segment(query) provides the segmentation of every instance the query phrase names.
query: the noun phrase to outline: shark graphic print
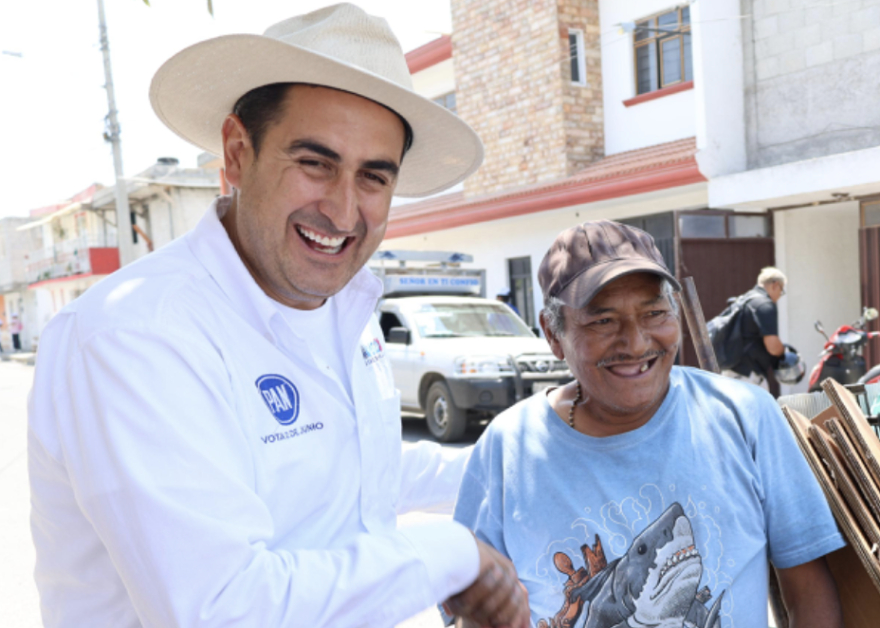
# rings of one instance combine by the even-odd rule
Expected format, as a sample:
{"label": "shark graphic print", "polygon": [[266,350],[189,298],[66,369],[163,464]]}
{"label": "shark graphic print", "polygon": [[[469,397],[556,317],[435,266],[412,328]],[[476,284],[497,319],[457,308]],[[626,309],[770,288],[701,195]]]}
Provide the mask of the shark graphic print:
{"label": "shark graphic print", "polygon": [[714,599],[708,587],[699,588],[703,573],[702,557],[697,549],[692,525],[681,505],[675,502],[635,537],[625,553],[611,562],[607,562],[600,537],[596,534],[594,546],[582,545],[581,551],[585,567],[575,570],[570,556],[564,552],[556,552],[553,557],[554,567],[567,577],[559,610],[553,618],[541,619],[537,628],[721,628],[720,610],[724,591]]}

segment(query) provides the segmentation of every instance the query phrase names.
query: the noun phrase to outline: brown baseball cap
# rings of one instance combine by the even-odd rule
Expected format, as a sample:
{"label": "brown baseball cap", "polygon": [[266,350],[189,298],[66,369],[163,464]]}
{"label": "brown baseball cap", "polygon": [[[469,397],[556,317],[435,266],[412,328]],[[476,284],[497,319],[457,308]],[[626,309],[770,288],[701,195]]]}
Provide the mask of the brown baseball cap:
{"label": "brown baseball cap", "polygon": [[680,284],[668,269],[651,235],[639,229],[609,220],[596,220],[572,227],[559,234],[542,261],[538,275],[545,303],[552,297],[557,298],[570,307],[583,308],[609,283],[626,275],[642,272],[653,273],[669,281],[677,291],[681,289]]}

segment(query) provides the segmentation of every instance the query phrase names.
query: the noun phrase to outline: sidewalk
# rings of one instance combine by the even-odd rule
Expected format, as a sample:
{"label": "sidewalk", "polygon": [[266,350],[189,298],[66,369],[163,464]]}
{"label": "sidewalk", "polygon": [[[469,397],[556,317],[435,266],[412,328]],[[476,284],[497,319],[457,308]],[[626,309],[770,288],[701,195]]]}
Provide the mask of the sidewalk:
{"label": "sidewalk", "polygon": [[35,364],[36,357],[36,353],[23,351],[21,352],[16,352],[4,351],[0,353],[0,361],[11,361],[32,366]]}
{"label": "sidewalk", "polygon": [[33,368],[16,360],[8,360],[9,354],[3,353],[0,365],[0,566],[0,625],[18,628],[37,628],[41,625],[37,592],[32,577],[35,558],[29,530],[29,497],[26,460],[26,401],[33,375]]}

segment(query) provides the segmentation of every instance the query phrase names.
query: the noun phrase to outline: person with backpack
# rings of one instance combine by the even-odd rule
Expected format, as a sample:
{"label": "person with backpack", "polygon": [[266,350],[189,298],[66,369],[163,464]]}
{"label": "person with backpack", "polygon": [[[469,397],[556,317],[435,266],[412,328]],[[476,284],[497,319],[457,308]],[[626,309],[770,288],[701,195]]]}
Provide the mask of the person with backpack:
{"label": "person with backpack", "polygon": [[764,267],[758,276],[756,286],[744,294],[733,299],[724,311],[708,323],[709,334],[720,366],[725,375],[751,381],[766,388],[775,396],[779,395],[778,381],[775,372],[782,359],[787,359],[786,353],[787,349],[794,355],[797,363],[796,351],[785,346],[779,336],[777,302],[785,294],[786,276],[776,267]]}

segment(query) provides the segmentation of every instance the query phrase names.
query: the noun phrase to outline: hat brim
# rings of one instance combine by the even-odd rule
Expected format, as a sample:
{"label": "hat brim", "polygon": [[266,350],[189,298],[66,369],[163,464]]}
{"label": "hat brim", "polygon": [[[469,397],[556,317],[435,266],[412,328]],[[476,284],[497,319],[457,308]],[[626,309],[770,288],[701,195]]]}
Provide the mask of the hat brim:
{"label": "hat brim", "polygon": [[373,73],[310,50],[260,35],[228,35],[201,42],[183,50],[164,63],[153,78],[150,89],[150,100],[156,114],[172,131],[189,142],[215,155],[222,155],[221,125],[239,98],[252,89],[273,83],[288,82],[315,84],[354,93],[384,105],[402,116],[413,129],[413,145],[401,164],[395,196],[416,197],[438,193],[462,181],[478,168],[483,158],[483,145],[473,129],[447,109],[401,86]]}
{"label": "hat brim", "polygon": [[665,267],[647,260],[625,259],[616,259],[599,264],[587,270],[576,277],[556,295],[564,303],[570,307],[578,309],[585,307],[606,286],[612,282],[625,276],[638,273],[648,273],[657,275],[670,282],[676,291],[681,291],[681,286],[677,280]]}

